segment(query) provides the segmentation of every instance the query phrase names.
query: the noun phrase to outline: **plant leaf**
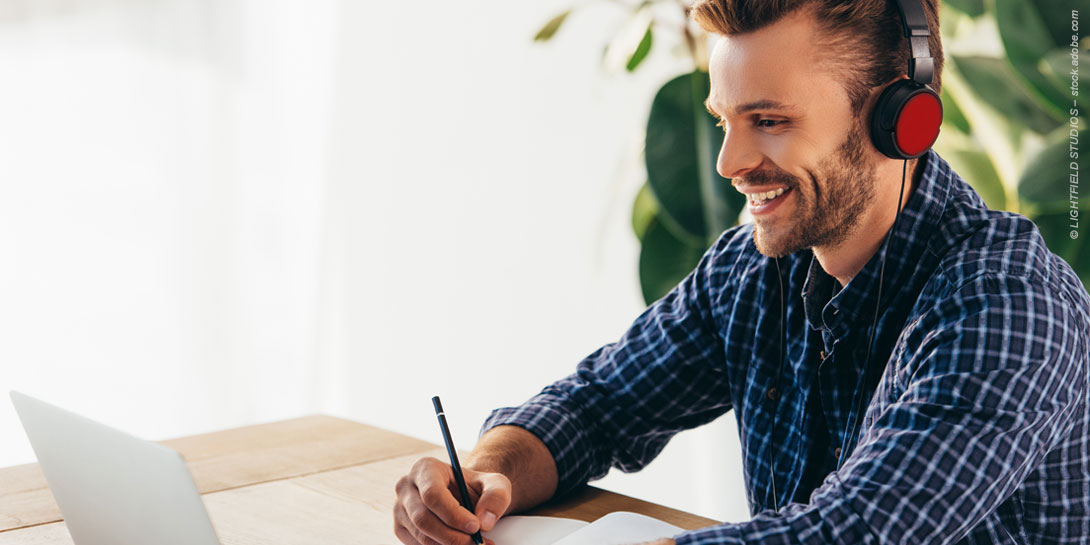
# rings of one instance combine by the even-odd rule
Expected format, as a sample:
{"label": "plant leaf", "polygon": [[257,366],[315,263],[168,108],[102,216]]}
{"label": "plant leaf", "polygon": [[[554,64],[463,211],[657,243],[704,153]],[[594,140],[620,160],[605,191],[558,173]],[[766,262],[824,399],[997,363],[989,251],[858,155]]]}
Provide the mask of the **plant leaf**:
{"label": "plant leaf", "polygon": [[964,134],[969,134],[971,130],[971,126],[964,113],[958,105],[957,102],[949,92],[947,87],[944,86],[940,93],[940,99],[942,103],[942,108],[943,114],[942,125],[952,127]]}
{"label": "plant leaf", "polygon": [[1001,180],[989,155],[984,150],[955,148],[944,150],[942,157],[948,161],[955,172],[968,182],[981,197],[989,208],[996,210],[1004,210],[1007,206],[1006,194]]}
{"label": "plant leaf", "polygon": [[1039,62],[1042,57],[1059,46],[1046,26],[1036,6],[1028,0],[1002,0],[995,3],[995,16],[1001,39],[1009,61],[1016,75],[1025,82],[1030,96],[1058,120],[1062,120],[1066,115],[1066,104],[1070,103],[1071,97],[1062,87],[1058,88],[1050,77],[1040,71]]}
{"label": "plant leaf", "polygon": [[[674,78],[664,85],[655,96],[648,119],[644,154],[650,187],[662,208],[661,222],[681,238],[706,241],[720,234],[709,229],[709,225],[735,225],[744,204],[744,196],[731,189],[728,180],[715,173],[714,166],[723,135],[715,126],[715,120],[703,109],[702,100],[707,96],[710,84],[706,72],[697,71]],[[701,185],[701,169],[711,172],[713,188],[711,192],[704,191]],[[709,210],[718,215],[711,223],[706,215]],[[708,131],[698,138],[698,130]],[[703,150],[697,146],[703,140]]]}
{"label": "plant leaf", "polygon": [[691,243],[678,238],[656,218],[649,224],[643,237],[639,261],[640,283],[645,303],[650,304],[662,297],[674,287],[691,271],[695,268],[706,249],[703,245]]}
{"label": "plant leaf", "polygon": [[945,0],[944,3],[966,14],[974,17],[983,14],[985,10],[984,1],[982,0]]}
{"label": "plant leaf", "polygon": [[952,56],[953,63],[980,100],[990,106],[1005,118],[1009,119],[1016,125],[1027,128],[1041,134],[1045,134],[1054,129],[1060,119],[1042,109],[1035,100],[1029,97],[1025,85],[1014,73],[1009,64],[1002,59],[979,56]]}
{"label": "plant leaf", "polygon": [[647,56],[652,46],[652,29],[653,23],[649,22],[643,37],[634,51],[626,64],[626,70],[630,72],[634,71]]}
{"label": "plant leaf", "polygon": [[632,226],[637,238],[642,240],[647,229],[660,211],[660,207],[651,190],[649,185],[645,182],[638,192],[633,204],[632,217]]}
{"label": "plant leaf", "polygon": [[[1031,3],[1036,7],[1045,27],[1051,35],[1053,42],[1062,46],[1070,42],[1071,33],[1071,10],[1077,10],[1083,16],[1090,12],[1090,0],[1032,0]],[[1084,31],[1080,30],[1077,34],[1084,35]]]}
{"label": "plant leaf", "polygon": [[555,16],[546,23],[534,36],[533,41],[548,41],[553,37],[562,25],[572,10],[569,9]]}
{"label": "plant leaf", "polygon": [[1018,193],[1021,201],[1037,204],[1067,201],[1069,194],[1069,175],[1073,172],[1070,167],[1070,163],[1079,161],[1069,157],[1069,127],[1065,125],[1058,128],[1048,135],[1046,146],[1028,161],[1018,181]]}
{"label": "plant leaf", "polygon": [[[1070,94],[1071,76],[1070,72],[1073,68],[1070,48],[1059,48],[1045,55],[1039,62],[1039,68],[1044,75],[1052,81],[1053,85],[1065,89],[1065,93]],[[1077,101],[1079,109],[1083,111],[1090,111],[1090,100],[1085,92],[1076,97],[1066,97]],[[1061,105],[1066,108],[1070,107],[1070,100]]]}

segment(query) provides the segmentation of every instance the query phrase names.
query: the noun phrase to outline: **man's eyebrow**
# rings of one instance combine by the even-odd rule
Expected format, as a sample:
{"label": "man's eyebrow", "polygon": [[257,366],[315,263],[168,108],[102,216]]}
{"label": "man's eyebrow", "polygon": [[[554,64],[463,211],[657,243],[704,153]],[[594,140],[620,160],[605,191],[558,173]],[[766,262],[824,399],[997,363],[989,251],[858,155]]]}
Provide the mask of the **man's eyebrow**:
{"label": "man's eyebrow", "polygon": [[[777,101],[768,99],[764,99],[740,105],[735,110],[735,115],[741,115],[754,110],[776,109],[792,111],[796,110],[793,106]],[[710,114],[718,119],[721,116],[715,112],[710,103],[710,99],[706,99],[703,103]]]}

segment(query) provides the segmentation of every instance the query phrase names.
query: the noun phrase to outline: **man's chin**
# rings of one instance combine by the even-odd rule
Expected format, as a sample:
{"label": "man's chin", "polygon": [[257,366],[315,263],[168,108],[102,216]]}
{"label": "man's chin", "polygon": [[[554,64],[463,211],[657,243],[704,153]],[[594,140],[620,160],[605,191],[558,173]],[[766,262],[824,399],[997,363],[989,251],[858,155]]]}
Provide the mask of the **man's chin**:
{"label": "man's chin", "polygon": [[802,249],[794,233],[782,232],[775,234],[769,233],[767,229],[761,227],[755,224],[753,234],[755,246],[761,254],[774,258],[783,257]]}

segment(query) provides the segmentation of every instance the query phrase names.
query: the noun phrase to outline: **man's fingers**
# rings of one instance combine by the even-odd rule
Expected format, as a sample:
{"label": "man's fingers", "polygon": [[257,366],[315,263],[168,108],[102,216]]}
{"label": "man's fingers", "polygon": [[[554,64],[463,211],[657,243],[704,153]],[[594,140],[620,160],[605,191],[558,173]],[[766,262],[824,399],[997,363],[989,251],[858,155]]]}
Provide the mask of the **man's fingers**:
{"label": "man's fingers", "polygon": [[415,538],[408,530],[401,526],[397,526],[395,529],[395,536],[405,545],[425,545],[418,541]]}
{"label": "man's fingers", "polygon": [[471,543],[471,539],[467,542],[461,540],[449,541],[439,541],[426,534],[422,529],[415,526],[411,519],[413,519],[403,507],[399,505],[400,513],[397,517],[403,521],[402,529],[406,531],[412,540],[420,545],[463,545],[464,543]]}
{"label": "man's fingers", "polygon": [[476,516],[460,504],[453,494],[448,484],[450,473],[431,472],[420,476],[417,485],[423,504],[446,525],[469,534],[476,532],[479,528],[479,522]]}
{"label": "man's fingers", "polygon": [[[497,473],[479,473],[471,470],[464,471],[476,508],[476,514],[463,507],[459,500],[452,469],[449,465],[435,458],[422,458],[415,463],[409,474],[401,478],[394,487],[399,498],[395,510],[395,534],[407,545],[472,545],[471,533],[492,530],[498,520],[507,510],[511,501],[511,482],[504,476]],[[486,539],[486,545],[495,545],[493,541]],[[482,521],[479,515],[487,518]]]}
{"label": "man's fingers", "polygon": [[400,542],[405,545],[420,545],[409,533],[409,532],[399,525],[396,525],[394,529],[395,535]]}
{"label": "man's fingers", "polygon": [[499,519],[507,510],[511,502],[511,484],[508,478],[498,473],[484,473],[477,476],[478,482],[482,492],[476,506],[476,514],[480,521],[481,528],[484,532],[491,530]]}
{"label": "man's fingers", "polygon": [[413,534],[406,526],[409,522],[403,508],[400,503],[395,506],[394,513],[394,521],[395,519],[394,530],[395,536],[405,545],[422,545]]}
{"label": "man's fingers", "polygon": [[440,545],[468,545],[472,543],[472,539],[468,533],[451,528],[436,516],[421,500],[418,491],[414,493],[410,492],[400,496],[400,503],[404,510],[409,523],[405,525],[422,545],[433,545],[431,539]]}

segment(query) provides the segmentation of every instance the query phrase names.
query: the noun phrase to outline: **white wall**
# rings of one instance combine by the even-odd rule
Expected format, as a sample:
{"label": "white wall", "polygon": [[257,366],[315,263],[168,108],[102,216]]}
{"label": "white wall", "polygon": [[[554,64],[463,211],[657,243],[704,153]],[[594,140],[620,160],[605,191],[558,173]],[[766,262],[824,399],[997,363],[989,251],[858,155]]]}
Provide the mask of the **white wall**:
{"label": "white wall", "polygon": [[[651,57],[636,75],[602,73],[600,50],[624,14],[611,3],[591,3],[573,15],[552,43],[534,45],[529,39],[541,24],[569,3],[552,0],[519,5],[499,0],[401,2],[106,0],[81,2],[28,0],[0,6],[0,69],[12,76],[0,92],[0,390],[20,389],[149,438],[163,438],[319,412],[351,418],[433,441],[440,439],[428,398],[442,395],[459,448],[469,449],[490,409],[519,403],[571,369],[584,355],[617,338],[642,309],[636,274],[638,247],[629,227],[630,203],[644,175],[638,149],[650,100],[659,85],[688,68],[669,52],[677,42],[660,31]],[[680,435],[650,467],[637,475],[612,474],[597,485],[723,520],[747,520],[736,429],[730,413],[710,426]],[[0,403],[0,467],[34,458],[7,401]]]}

